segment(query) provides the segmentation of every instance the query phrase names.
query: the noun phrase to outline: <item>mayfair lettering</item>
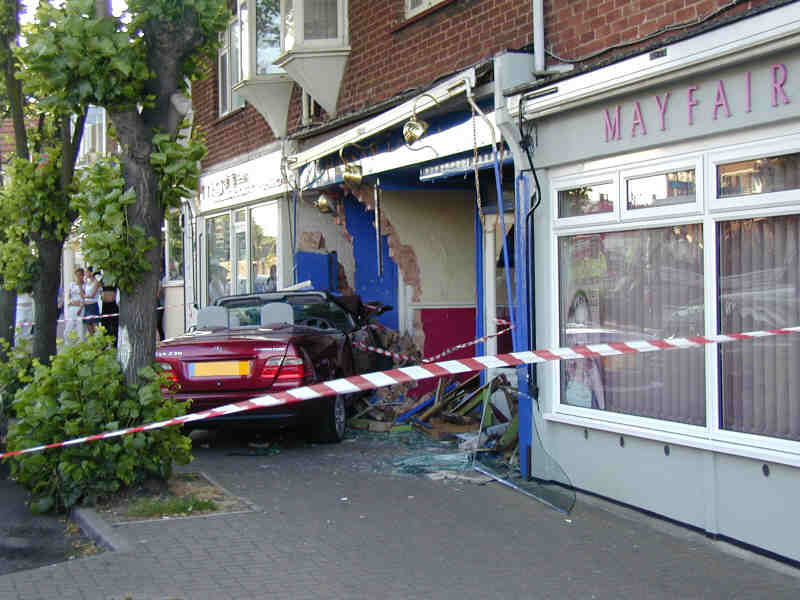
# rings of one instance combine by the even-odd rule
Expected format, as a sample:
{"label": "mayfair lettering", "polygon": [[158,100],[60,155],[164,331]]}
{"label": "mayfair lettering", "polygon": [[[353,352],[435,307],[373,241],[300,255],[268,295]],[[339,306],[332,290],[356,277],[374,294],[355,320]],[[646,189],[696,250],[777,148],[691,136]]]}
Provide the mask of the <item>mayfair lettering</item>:
{"label": "mayfair lettering", "polygon": [[[709,118],[716,121],[734,116],[737,110],[743,113],[752,113],[753,98],[752,75],[748,70],[739,80],[717,80],[715,84],[690,85],[685,88],[685,97],[686,123],[692,127],[698,119],[702,121]],[[668,108],[671,98],[671,92],[666,92],[662,95],[656,94],[653,98],[654,104],[646,99],[634,101],[630,106],[616,105],[611,109],[605,108],[602,116],[605,138],[605,142],[623,139],[623,127],[630,123],[630,138],[648,135],[648,119],[651,124],[657,116],[659,131],[666,131],[668,126]],[[778,63],[769,67],[768,91],[762,88],[760,97],[764,99],[768,98],[771,107],[776,108],[791,102],[786,88],[789,72],[785,64]],[[743,91],[743,101],[739,95],[735,106],[729,100],[729,88],[731,84]]]}

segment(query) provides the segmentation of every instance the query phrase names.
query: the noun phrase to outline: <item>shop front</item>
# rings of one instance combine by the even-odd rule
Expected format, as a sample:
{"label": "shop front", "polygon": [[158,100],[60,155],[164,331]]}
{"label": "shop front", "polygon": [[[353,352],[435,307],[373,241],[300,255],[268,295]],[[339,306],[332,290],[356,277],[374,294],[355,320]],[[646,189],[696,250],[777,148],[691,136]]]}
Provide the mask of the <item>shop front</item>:
{"label": "shop front", "polygon": [[285,200],[286,187],[281,174],[281,151],[277,149],[253,159],[206,174],[201,177],[192,249],[197,269],[194,303],[198,306],[210,305],[218,298],[226,295],[268,292],[294,283],[292,276],[293,259],[288,204]]}
{"label": "shop front", "polygon": [[[508,107],[521,106],[526,122],[536,130],[535,168],[543,190],[533,221],[537,348],[765,330],[800,325],[800,70],[798,25],[788,6],[669,46],[663,54],[639,57],[555,83],[546,94],[509,98]],[[799,528],[793,501],[800,492],[800,336],[783,336],[724,345],[559,362],[538,367],[539,409],[534,415],[541,444],[555,461],[532,458],[533,475],[549,480],[557,463],[577,488],[660,514],[695,527],[799,561]],[[672,68],[658,66],[659,57],[672,62]]]}

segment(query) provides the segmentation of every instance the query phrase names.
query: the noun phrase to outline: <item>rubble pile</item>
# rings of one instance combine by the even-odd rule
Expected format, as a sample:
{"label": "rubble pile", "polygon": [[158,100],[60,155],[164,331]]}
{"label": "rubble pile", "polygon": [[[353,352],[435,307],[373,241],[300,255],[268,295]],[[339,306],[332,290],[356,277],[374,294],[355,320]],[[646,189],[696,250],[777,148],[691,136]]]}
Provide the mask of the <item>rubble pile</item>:
{"label": "rubble pile", "polygon": [[[371,431],[396,433],[416,430],[435,440],[461,440],[461,449],[474,451],[489,450],[502,454],[509,458],[515,454],[518,437],[518,415],[516,394],[510,392],[506,378],[501,374],[481,386],[480,374],[476,374],[462,381],[452,376],[439,378],[435,390],[418,398],[409,397],[408,392],[413,384],[393,386],[379,390],[371,395],[360,398],[355,402],[353,415],[347,423],[351,428]],[[492,400],[498,391],[505,400],[505,410],[501,410]]]}

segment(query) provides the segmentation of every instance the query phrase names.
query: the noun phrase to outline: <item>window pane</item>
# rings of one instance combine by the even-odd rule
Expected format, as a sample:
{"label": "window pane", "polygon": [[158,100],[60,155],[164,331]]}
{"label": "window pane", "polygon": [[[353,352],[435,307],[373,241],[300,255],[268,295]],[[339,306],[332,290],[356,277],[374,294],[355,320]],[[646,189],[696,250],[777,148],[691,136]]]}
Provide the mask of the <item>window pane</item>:
{"label": "window pane", "polygon": [[338,36],[338,13],[337,8],[338,0],[305,0],[304,7],[304,40],[317,40],[336,39]]}
{"label": "window pane", "polygon": [[280,0],[256,0],[256,75],[264,75],[275,73],[283,73],[284,70],[271,64],[280,56]]}
{"label": "window pane", "polygon": [[282,17],[283,19],[283,45],[282,50],[285,52],[292,50],[294,48],[296,39],[295,24],[295,15],[293,5],[293,0],[284,0],[285,10]]}
{"label": "window pane", "polygon": [[[800,215],[726,222],[718,224],[719,256],[719,289],[718,308],[721,333],[733,333],[793,326],[800,322]],[[800,339],[796,334],[721,345],[718,349],[720,360],[721,425],[723,429],[800,441]]]}
{"label": "window pane", "polygon": [[228,97],[229,92],[228,83],[228,57],[227,53],[221,53],[220,55],[218,72],[219,82],[218,90],[219,96],[219,113],[222,115],[229,112]]}
{"label": "window pane", "polygon": [[231,280],[230,216],[225,214],[206,220],[206,227],[208,299],[210,305],[218,297],[230,294]]}
{"label": "window pane", "polygon": [[[702,334],[704,329],[702,227],[696,224],[656,229],[563,237],[559,240],[560,306],[561,313],[560,340],[563,345],[579,345],[615,341],[627,341]],[[705,396],[704,349],[693,349],[566,361],[561,362],[561,400],[564,404],[698,425],[705,425]]]}
{"label": "window pane", "polygon": [[277,202],[255,208],[251,212],[251,260],[253,287],[253,292],[258,293],[273,291],[277,288],[277,243],[279,215]]}
{"label": "window pane", "polygon": [[627,209],[633,209],[649,208],[686,203],[694,203],[696,198],[695,169],[688,169],[650,176],[632,178],[627,181]]}
{"label": "window pane", "polygon": [[184,280],[184,274],[183,234],[181,224],[181,214],[177,211],[169,212],[167,216],[168,233],[167,237],[168,247],[168,280]]}
{"label": "window pane", "polygon": [[613,183],[610,182],[558,191],[558,214],[559,218],[578,216],[591,214],[612,212],[614,208],[613,203],[610,199],[613,193]]}
{"label": "window pane", "polygon": [[717,166],[717,187],[718,197],[722,197],[775,192],[794,189],[800,189],[800,153],[785,155],[726,164]]}
{"label": "window pane", "polygon": [[[241,48],[239,36],[239,27],[238,20],[230,24],[229,29],[230,48],[229,57],[230,81],[231,88],[241,81]],[[231,110],[244,106],[244,99],[239,93],[231,91]]]}
{"label": "window pane", "polygon": [[235,246],[236,255],[235,258],[236,267],[234,291],[238,294],[245,294],[249,293],[248,277],[247,236],[247,219],[246,210],[239,210],[234,213],[234,224]]}

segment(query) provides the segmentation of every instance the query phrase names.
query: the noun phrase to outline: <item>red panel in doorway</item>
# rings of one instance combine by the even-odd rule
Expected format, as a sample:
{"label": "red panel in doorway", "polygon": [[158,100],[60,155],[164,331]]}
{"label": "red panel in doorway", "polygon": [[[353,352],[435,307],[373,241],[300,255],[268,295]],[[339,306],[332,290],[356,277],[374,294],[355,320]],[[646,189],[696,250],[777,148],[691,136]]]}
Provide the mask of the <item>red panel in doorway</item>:
{"label": "red panel in doorway", "polygon": [[[475,324],[476,312],[475,308],[432,308],[419,310],[425,338],[423,357],[431,357],[449,348],[475,339]],[[475,356],[476,348],[473,346],[457,350],[438,360],[470,357]],[[435,381],[421,381],[419,386],[412,391],[413,395],[418,397],[434,389]]]}

